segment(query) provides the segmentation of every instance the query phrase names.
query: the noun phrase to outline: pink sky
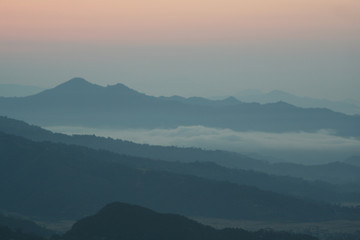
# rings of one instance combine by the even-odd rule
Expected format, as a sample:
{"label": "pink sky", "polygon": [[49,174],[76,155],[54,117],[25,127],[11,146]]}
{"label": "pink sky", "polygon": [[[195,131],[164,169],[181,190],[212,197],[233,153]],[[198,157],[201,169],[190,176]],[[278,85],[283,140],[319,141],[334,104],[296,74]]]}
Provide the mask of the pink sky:
{"label": "pink sky", "polygon": [[356,0],[224,0],[130,0],[123,1],[111,0],[96,1],[92,0],[1,0],[0,5],[0,25],[2,41],[24,40],[39,41],[46,41],[131,42],[141,43],[162,42],[190,43],[195,42],[234,42],[245,39],[265,38],[269,39],[288,38],[355,38],[359,39],[360,7],[360,1]]}
{"label": "pink sky", "polygon": [[93,82],[105,85],[120,82],[149,94],[162,95],[170,95],[175,94],[189,96],[198,95],[204,96],[229,95],[244,89],[251,88],[269,91],[276,89],[287,91],[298,95],[334,99],[342,99],[348,97],[359,99],[360,80],[359,64],[360,58],[360,0],[100,0],[0,0],[0,83],[13,83],[51,87],[76,76],[83,77]]}

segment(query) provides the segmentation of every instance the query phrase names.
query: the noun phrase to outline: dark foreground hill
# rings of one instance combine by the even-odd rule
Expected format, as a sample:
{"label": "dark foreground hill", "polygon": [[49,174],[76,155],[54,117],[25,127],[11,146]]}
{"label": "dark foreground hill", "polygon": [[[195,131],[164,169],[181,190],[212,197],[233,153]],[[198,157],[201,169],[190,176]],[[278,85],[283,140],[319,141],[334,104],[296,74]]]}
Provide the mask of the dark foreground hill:
{"label": "dark foreground hill", "polygon": [[[248,185],[255,186],[261,189],[280,193],[293,195],[299,197],[313,199],[335,203],[344,202],[356,202],[360,201],[360,190],[352,185],[342,185],[340,186],[318,181],[306,181],[299,178],[290,177],[292,174],[298,177],[303,177],[315,179],[336,179],[342,182],[353,181],[360,178],[360,167],[359,169],[349,165],[342,164],[340,169],[336,164],[317,166],[306,166],[291,164],[270,164],[264,161],[257,160],[240,154],[222,151],[212,151],[193,148],[186,148],[155,146],[134,143],[126,141],[87,135],[78,135],[70,136],[63,134],[54,133],[36,126],[30,125],[24,122],[0,116],[0,130],[10,134],[21,136],[36,141],[48,141],[79,145],[97,149],[102,149],[121,154],[142,157],[137,159],[137,161],[126,161],[126,158],[121,159],[121,163],[133,167],[161,171],[165,171],[196,176],[211,179],[231,182],[243,185]],[[267,174],[265,172],[271,172],[281,175],[286,174],[290,176],[278,176]],[[236,169],[231,169],[223,166],[236,166]],[[246,169],[254,169],[259,171],[248,170]]]}
{"label": "dark foreground hill", "polygon": [[334,112],[327,109],[311,109],[299,108],[283,102],[267,104],[246,103],[224,100],[222,104],[197,104],[175,101],[170,98],[157,98],[140,93],[121,84],[104,87],[90,83],[80,78],[75,78],[52,89],[47,90],[35,95],[21,98],[0,98],[0,114],[32,122],[37,124],[56,125],[70,125],[145,128],[165,128],[181,126],[203,125],[208,127],[227,128],[239,131],[257,131],[274,132],[305,131],[310,132],[322,129],[332,129],[337,135],[360,137],[360,116],[352,116]]}
{"label": "dark foreground hill", "polygon": [[[31,221],[23,219],[13,217],[0,214],[0,228],[4,228],[2,230],[6,232],[10,232],[6,230],[8,229],[7,228],[10,230],[27,234],[34,234],[42,236],[49,236],[53,234],[53,232],[38,225]],[[0,233],[0,239],[3,240],[3,239]]]}
{"label": "dark foreground hill", "polygon": [[233,240],[237,239],[248,240],[312,240],[317,239],[308,235],[298,234],[293,234],[282,232],[265,231],[251,232],[239,229],[230,229],[216,230],[211,227],[203,225],[180,215],[170,214],[161,214],[145,208],[133,205],[122,203],[113,203],[106,206],[96,214],[85,218],[75,223],[71,230],[66,233],[63,238],[65,240],[96,240],[100,239],[105,240],[166,240]]}
{"label": "dark foreground hill", "polygon": [[100,151],[93,150],[83,147],[45,142],[33,142],[20,137],[0,133],[0,190],[1,194],[0,203],[1,208],[28,216],[59,219],[63,218],[72,219],[87,215],[109,202],[120,201],[138,204],[160,211],[177,213],[189,216],[198,216],[218,218],[258,220],[289,221],[314,221],[338,219],[360,219],[360,209],[340,207],[311,201],[307,201],[258,189],[254,187],[245,186],[162,171],[155,171],[144,168],[137,168],[121,164],[121,161],[141,161],[142,159]]}
{"label": "dark foreground hill", "polygon": [[3,226],[0,226],[0,239],[3,240],[44,240],[46,239],[35,234],[24,233],[20,231],[16,231],[11,229],[11,228]]}

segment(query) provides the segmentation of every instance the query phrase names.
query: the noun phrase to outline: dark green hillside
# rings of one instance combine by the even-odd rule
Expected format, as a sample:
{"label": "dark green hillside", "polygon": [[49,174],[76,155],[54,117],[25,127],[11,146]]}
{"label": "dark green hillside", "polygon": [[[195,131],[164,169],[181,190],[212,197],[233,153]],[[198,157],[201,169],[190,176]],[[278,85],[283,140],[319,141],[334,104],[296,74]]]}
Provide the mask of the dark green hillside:
{"label": "dark green hillside", "polygon": [[[221,165],[233,165],[248,169],[262,169],[264,172],[272,170],[280,174],[295,172],[297,166],[301,171],[296,172],[300,178],[302,172],[308,175],[310,171],[305,167],[301,165],[287,164],[292,168],[276,168],[277,164],[272,165],[265,162],[250,158],[240,154],[221,151],[211,151],[192,148],[186,148],[153,146],[108,138],[85,135],[80,135],[70,136],[63,134],[54,133],[36,126],[30,125],[24,122],[4,117],[0,117],[0,130],[10,134],[21,136],[37,141],[45,141],[60,142],[85,146],[97,149],[103,149],[122,154],[143,157],[148,159],[139,159],[136,161],[127,161],[122,159],[121,163],[134,167],[173,172],[181,174],[187,174],[217,180],[227,181],[239,184],[256,186],[261,189],[306,198],[336,203],[337,202],[350,201],[352,202],[360,200],[360,192],[353,187],[344,185],[338,186],[319,181],[311,182],[297,178],[281,176],[276,176],[250,170],[234,169],[229,169],[209,162],[214,162]],[[344,179],[347,178],[356,179],[360,174],[353,168],[344,168],[345,173],[338,170],[333,175],[334,169],[331,169],[326,175],[338,178],[342,174]],[[317,171],[324,172],[320,165],[316,171],[312,171],[312,176],[316,176]],[[149,160],[148,158],[166,160],[160,161]],[[192,162],[187,164],[179,162]]]}
{"label": "dark green hillside", "polygon": [[258,220],[297,221],[311,221],[337,219],[360,219],[360,209],[344,208],[299,199],[262,190],[252,187],[205,179],[187,175],[183,175],[162,171],[153,171],[146,168],[135,168],[119,163],[123,161],[140,161],[140,158],[119,155],[104,151],[93,150],[83,147],[45,142],[33,142],[23,138],[4,134],[0,134],[0,191],[3,195],[0,199],[0,206],[6,210],[20,213],[24,215],[51,218],[78,218],[89,214],[108,202],[115,201],[120,201],[143,205],[159,211],[179,213],[189,216]]}
{"label": "dark green hillside", "polygon": [[[180,174],[194,175],[200,177],[231,182],[244,185],[252,185],[264,190],[268,190],[284,194],[288,194],[304,198],[333,202],[339,202],[348,201],[355,202],[360,200],[360,191],[353,187],[349,187],[345,185],[338,186],[319,181],[311,182],[297,178],[281,176],[276,176],[254,171],[238,169],[229,169],[209,162],[214,162],[221,165],[232,165],[247,169],[260,169],[264,171],[273,171],[279,174],[295,174],[299,177],[305,175],[309,177],[321,176],[316,172],[321,172],[325,175],[333,178],[341,176],[343,180],[348,179],[357,179],[360,175],[360,170],[349,166],[342,169],[344,170],[318,166],[310,167],[305,167],[301,165],[285,164],[282,166],[278,164],[270,164],[235,153],[220,151],[211,151],[192,148],[186,148],[153,146],[108,138],[85,135],[80,135],[70,136],[62,134],[56,134],[36,126],[29,125],[24,122],[4,117],[0,117],[0,130],[7,133],[22,136],[37,141],[45,141],[60,142],[68,144],[75,144],[97,149],[103,149],[118,153],[123,154],[147,158],[147,159],[137,158],[137,161],[127,161],[128,157],[119,159],[123,164],[138,168],[143,168],[154,170],[173,172]],[[148,158],[166,160],[164,161],[157,161],[148,159]],[[187,164],[180,162],[192,162]]]}
{"label": "dark green hillside", "polygon": [[315,180],[320,179],[327,182],[337,184],[355,184],[360,186],[360,166],[356,166],[342,162],[333,162],[329,163],[320,165],[305,165],[290,163],[282,163],[272,164],[267,168],[267,172],[272,174],[281,175],[285,175],[297,177],[301,177],[310,180]]}
{"label": "dark green hillside", "polygon": [[20,231],[24,233],[31,234],[35,234],[43,236],[49,236],[53,234],[53,232],[38,225],[31,221],[17,218],[3,215],[4,214],[0,214],[0,227],[6,227],[14,231]]}
{"label": "dark green hillside", "polygon": [[20,231],[15,231],[7,227],[0,226],[0,239],[3,240],[45,240],[45,239],[41,237],[34,234],[30,234],[24,233]]}
{"label": "dark green hillside", "polygon": [[112,138],[97,137],[93,135],[79,135],[69,136],[64,134],[54,133],[34,125],[30,125],[22,121],[17,120],[2,116],[0,116],[0,131],[2,131],[9,134],[21,136],[36,141],[49,141],[80,145],[97,149],[103,149],[122,154],[169,161],[191,162],[198,161],[216,162],[222,165],[229,166],[234,166],[248,168],[252,168],[261,167],[265,162],[248,157],[237,153],[222,151],[203,150],[198,148],[185,148],[175,147],[153,146],[145,144],[139,144],[127,141],[110,139]]}
{"label": "dark green hillside", "polygon": [[239,229],[227,229],[219,230],[203,225],[179,215],[171,214],[161,214],[142,207],[121,203],[113,203],[106,206],[96,214],[85,218],[75,223],[72,229],[64,235],[64,240],[96,240],[100,239],[105,240],[166,240],[170,239],[175,240],[232,240],[238,239],[247,240],[270,240],[274,239],[279,240],[312,240],[316,238],[306,235],[267,231],[250,232]]}

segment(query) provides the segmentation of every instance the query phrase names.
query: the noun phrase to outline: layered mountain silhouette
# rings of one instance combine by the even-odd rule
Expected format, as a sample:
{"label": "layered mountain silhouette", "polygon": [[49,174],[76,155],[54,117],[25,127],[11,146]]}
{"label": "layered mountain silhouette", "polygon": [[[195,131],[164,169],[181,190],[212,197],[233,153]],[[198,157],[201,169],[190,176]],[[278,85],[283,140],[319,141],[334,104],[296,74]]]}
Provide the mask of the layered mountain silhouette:
{"label": "layered mountain silhouette", "polygon": [[[261,189],[306,198],[336,203],[346,201],[356,202],[360,200],[360,191],[356,191],[355,185],[359,185],[360,168],[342,163],[336,163],[314,166],[307,166],[296,164],[271,164],[264,161],[256,160],[240,154],[221,151],[212,151],[193,148],[186,148],[155,146],[140,144],[108,138],[98,137],[91,135],[78,135],[70,136],[63,134],[54,133],[36,126],[32,126],[24,122],[4,117],[0,117],[0,130],[6,133],[24,137],[36,141],[48,141],[79,145],[88,147],[99,150],[102,149],[117,153],[139,157],[137,161],[127,161],[123,159],[121,163],[133,167],[159,171],[165,171],[196,176],[216,180],[226,181],[243,185],[248,185],[255,186]],[[335,185],[319,181],[319,179],[331,181],[337,183],[344,182],[349,184]],[[313,179],[317,180],[313,182],[306,181],[302,179],[290,177],[292,175],[309,179]],[[279,175],[277,176],[267,174],[271,171]]]}
{"label": "layered mountain silhouette", "polygon": [[[8,216],[1,214],[0,215],[0,228],[2,231],[0,230],[0,239],[4,239],[1,232],[3,231],[4,235],[7,232],[10,236],[12,231],[19,232],[27,234],[35,234],[41,236],[48,237],[55,233],[45,228],[44,228],[29,220],[18,218],[12,216]],[[15,236],[14,239],[16,239]]]}
{"label": "layered mountain silhouette", "polygon": [[143,207],[117,202],[107,205],[94,215],[82,219],[75,223],[71,230],[66,233],[63,237],[64,240],[116,240],[120,239],[125,240],[166,240],[170,239],[177,240],[231,240],[235,239],[252,240],[270,240],[274,239],[279,240],[314,240],[317,238],[302,234],[292,234],[284,232],[276,232],[263,230],[256,232],[251,232],[240,229],[227,229],[217,230],[211,227],[203,225],[180,215],[159,213]]}
{"label": "layered mountain silhouette", "polygon": [[97,151],[84,147],[46,142],[35,142],[19,137],[0,133],[0,153],[2,157],[0,164],[0,191],[2,195],[0,202],[1,208],[27,216],[57,219],[67,218],[74,219],[87,215],[109,202],[120,201],[143,205],[159,211],[183,214],[189,216],[197,216],[234,219],[311,221],[339,219],[360,219],[360,210],[355,208],[347,208],[296,198],[237,184],[164,171],[157,171],[144,167],[136,167],[124,164],[123,162],[137,162],[143,159],[101,151]]}
{"label": "layered mountain silhouette", "polygon": [[262,104],[271,103],[282,101],[286,102],[293,105],[300,107],[309,108],[326,108],[330,109],[334,111],[341,112],[348,114],[360,114],[360,106],[358,102],[354,101],[355,102],[339,101],[332,101],[324,99],[311,98],[307,97],[301,97],[282,91],[278,90],[274,90],[270,92],[264,93],[255,90],[253,91],[245,91],[235,95],[238,99],[244,102],[257,102]]}
{"label": "layered mountain silhouette", "polygon": [[260,131],[275,132],[298,131],[316,131],[322,129],[333,129],[338,135],[360,137],[360,116],[351,116],[331,111],[327,109],[309,109],[299,108],[283,102],[262,105],[254,103],[238,103],[233,99],[224,100],[221,104],[217,103],[212,104],[208,101],[202,104],[191,104],[186,101],[177,101],[173,99],[152,97],[138,92],[120,84],[104,87],[90,83],[80,78],[75,78],[56,87],[32,96],[20,98],[0,98],[0,114],[32,122],[37,124],[58,125],[107,126],[107,127],[156,128],[198,125],[221,128],[228,128],[240,131]]}
{"label": "layered mountain silhouette", "polygon": [[[129,155],[151,159],[162,160],[168,162],[180,162],[184,163],[191,162],[195,170],[191,168],[185,170],[189,165],[178,165],[174,163],[168,163],[157,161],[154,168],[163,170],[197,174],[202,177],[207,176],[218,177],[223,176],[223,180],[230,181],[234,181],[234,178],[229,176],[248,176],[253,175],[254,171],[285,176],[291,176],[311,180],[320,180],[340,184],[348,183],[352,185],[360,183],[360,168],[352,166],[347,162],[342,163],[338,162],[320,165],[305,165],[289,163],[269,163],[265,161],[252,158],[242,154],[216,150],[204,150],[197,148],[188,148],[155,146],[144,144],[139,144],[123,140],[100,137],[92,135],[77,135],[69,136],[64,134],[54,133],[36,126],[30,125],[22,121],[0,116],[0,131],[10,134],[21,136],[36,141],[46,141],[59,142],[84,146],[96,149],[102,149],[121,154]],[[294,179],[277,178],[272,180],[268,179],[263,175],[256,175],[246,180],[254,179],[249,182],[240,182],[243,184],[254,184],[258,187],[268,190],[277,191],[281,189],[287,193],[293,193],[299,196],[306,196],[312,198],[317,196],[324,200],[330,200],[338,201],[343,197],[347,196],[346,191],[330,198],[325,194],[324,190],[333,188],[320,182],[316,182],[319,186],[310,187],[302,181],[298,181]],[[240,171],[240,169],[251,170],[240,173],[232,173],[225,170],[227,168],[236,168],[232,171]],[[346,186],[342,184],[341,189],[346,190]],[[208,163],[213,162],[220,166]],[[295,185],[286,185],[294,182]],[[226,167],[221,169],[220,165]],[[201,164],[201,162],[206,162],[206,164]]]}

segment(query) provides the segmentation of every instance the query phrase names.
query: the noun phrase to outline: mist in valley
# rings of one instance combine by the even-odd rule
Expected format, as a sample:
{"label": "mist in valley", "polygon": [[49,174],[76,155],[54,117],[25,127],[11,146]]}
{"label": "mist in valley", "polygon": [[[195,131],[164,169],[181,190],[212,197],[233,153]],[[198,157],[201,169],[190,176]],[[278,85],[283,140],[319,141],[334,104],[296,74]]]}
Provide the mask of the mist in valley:
{"label": "mist in valley", "polygon": [[190,147],[195,147],[212,150],[223,150],[241,153],[272,162],[287,162],[303,164],[323,164],[331,162],[342,161],[350,157],[360,155],[360,140],[356,138],[349,138],[333,135],[331,130],[321,130],[314,133],[304,132],[273,133],[261,132],[239,132],[228,129],[211,128],[202,126],[182,126],[172,129],[116,129],[77,127],[60,126],[44,127],[54,132],[64,133],[69,135],[76,134],[83,134],[100,136],[131,141],[136,143],[165,146]]}
{"label": "mist in valley", "polygon": [[173,0],[73,1],[47,0],[26,1],[1,0],[0,8],[0,240],[290,240],[360,240],[360,234],[360,31],[360,1],[352,0],[271,0]]}

